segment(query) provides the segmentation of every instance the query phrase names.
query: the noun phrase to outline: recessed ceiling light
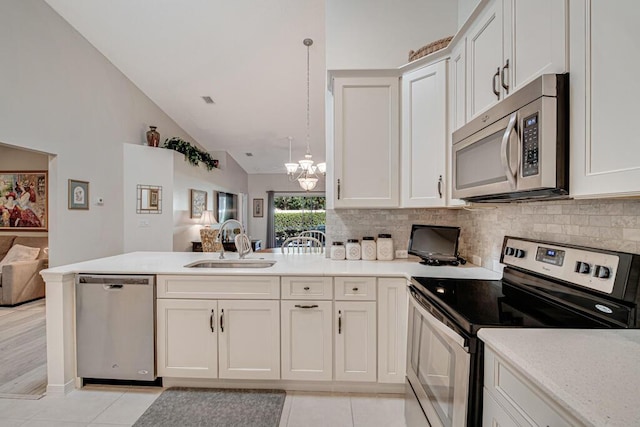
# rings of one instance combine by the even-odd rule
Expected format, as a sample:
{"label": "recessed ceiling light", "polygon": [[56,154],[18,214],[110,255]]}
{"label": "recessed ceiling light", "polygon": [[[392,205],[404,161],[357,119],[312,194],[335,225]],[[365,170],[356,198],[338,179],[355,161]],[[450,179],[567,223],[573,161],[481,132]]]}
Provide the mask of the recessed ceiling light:
{"label": "recessed ceiling light", "polygon": [[249,152],[248,152],[244,154],[248,157],[253,157],[253,154]]}
{"label": "recessed ceiling light", "polygon": [[211,104],[216,104],[210,96],[202,96],[202,99],[206,102],[204,103]]}

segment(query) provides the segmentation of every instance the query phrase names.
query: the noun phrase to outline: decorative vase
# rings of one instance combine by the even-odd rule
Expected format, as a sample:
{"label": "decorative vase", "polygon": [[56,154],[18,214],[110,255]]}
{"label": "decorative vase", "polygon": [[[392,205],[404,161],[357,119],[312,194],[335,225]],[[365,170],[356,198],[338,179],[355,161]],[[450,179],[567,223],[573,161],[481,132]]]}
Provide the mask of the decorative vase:
{"label": "decorative vase", "polygon": [[157,126],[150,126],[150,130],[146,132],[146,137],[148,146],[154,147],[158,147],[159,146],[160,136],[159,132],[156,131]]}

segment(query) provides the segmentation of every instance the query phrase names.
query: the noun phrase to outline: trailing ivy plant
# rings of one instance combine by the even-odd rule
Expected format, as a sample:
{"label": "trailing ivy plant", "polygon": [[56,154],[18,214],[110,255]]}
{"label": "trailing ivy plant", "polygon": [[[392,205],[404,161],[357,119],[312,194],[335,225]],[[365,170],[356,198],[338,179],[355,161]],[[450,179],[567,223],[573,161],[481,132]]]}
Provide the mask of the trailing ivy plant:
{"label": "trailing ivy plant", "polygon": [[190,143],[178,137],[171,137],[173,138],[166,139],[162,148],[172,149],[184,155],[186,161],[197,167],[199,163],[203,163],[209,171],[218,167],[218,160],[214,159],[210,154],[197,148]]}

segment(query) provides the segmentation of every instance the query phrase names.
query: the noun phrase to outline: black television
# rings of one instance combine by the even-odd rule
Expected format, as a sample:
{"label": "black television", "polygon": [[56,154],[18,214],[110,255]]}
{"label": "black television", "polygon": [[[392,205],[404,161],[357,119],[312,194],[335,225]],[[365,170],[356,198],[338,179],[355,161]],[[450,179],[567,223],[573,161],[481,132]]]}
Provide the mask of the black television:
{"label": "black television", "polygon": [[229,219],[238,219],[237,195],[232,193],[222,192],[217,192],[217,217],[219,224]]}
{"label": "black television", "polygon": [[413,224],[410,235],[408,253],[419,257],[423,260],[420,263],[430,265],[439,265],[443,264],[456,265],[465,261],[458,256],[458,243],[460,231],[460,227],[427,225]]}

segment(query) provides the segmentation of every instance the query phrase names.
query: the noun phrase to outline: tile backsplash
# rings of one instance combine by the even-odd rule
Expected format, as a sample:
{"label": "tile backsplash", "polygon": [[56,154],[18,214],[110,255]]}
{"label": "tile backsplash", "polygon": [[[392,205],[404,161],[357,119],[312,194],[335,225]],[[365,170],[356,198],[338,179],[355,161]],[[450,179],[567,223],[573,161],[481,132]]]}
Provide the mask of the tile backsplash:
{"label": "tile backsplash", "polygon": [[472,208],[462,209],[362,209],[328,210],[326,222],[327,237],[329,242],[387,233],[392,234],[395,249],[407,249],[411,223],[461,226],[459,250],[462,256],[470,260],[472,255],[481,257],[483,267],[493,268],[493,261],[499,259],[503,236],[508,235],[636,253],[640,253],[640,200],[602,199],[598,200],[570,200],[503,204],[495,206],[476,205]]}

